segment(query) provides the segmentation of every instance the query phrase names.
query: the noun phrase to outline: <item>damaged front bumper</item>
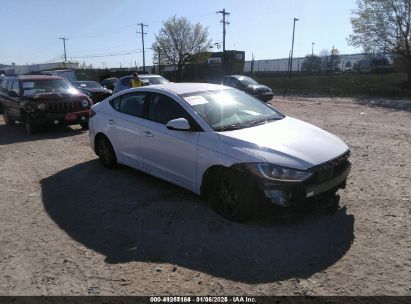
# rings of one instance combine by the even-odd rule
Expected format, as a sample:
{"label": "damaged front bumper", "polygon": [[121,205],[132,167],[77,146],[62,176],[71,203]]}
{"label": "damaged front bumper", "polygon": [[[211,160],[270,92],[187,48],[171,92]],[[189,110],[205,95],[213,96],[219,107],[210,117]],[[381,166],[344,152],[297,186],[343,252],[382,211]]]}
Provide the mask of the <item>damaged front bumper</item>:
{"label": "damaged front bumper", "polygon": [[308,200],[316,197],[327,192],[331,192],[335,193],[338,189],[344,189],[346,185],[346,181],[351,169],[351,165],[348,160],[344,167],[335,175],[324,181],[318,182],[314,178],[303,182],[285,182],[271,181],[264,179],[260,179],[257,183],[258,188],[263,192],[265,196],[270,202],[284,207],[297,206],[303,204]]}

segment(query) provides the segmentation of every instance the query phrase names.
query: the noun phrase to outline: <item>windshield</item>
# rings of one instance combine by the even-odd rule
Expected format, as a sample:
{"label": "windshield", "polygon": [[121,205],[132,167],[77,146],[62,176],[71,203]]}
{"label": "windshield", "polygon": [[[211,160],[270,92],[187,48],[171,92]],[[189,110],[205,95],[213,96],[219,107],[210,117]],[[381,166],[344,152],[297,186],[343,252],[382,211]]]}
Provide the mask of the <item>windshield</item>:
{"label": "windshield", "polygon": [[101,88],[101,85],[96,82],[92,81],[77,81],[76,84],[77,87],[84,88]]}
{"label": "windshield", "polygon": [[214,131],[226,131],[246,128],[266,123],[284,118],[284,115],[250,95],[234,89],[223,89],[225,90],[207,91],[183,94],[182,96],[191,106],[210,126]]}
{"label": "windshield", "polygon": [[140,75],[140,79],[142,80],[146,80],[149,81],[150,84],[162,84],[169,83],[169,81],[163,77],[159,76],[161,77],[141,77]]}
{"label": "windshield", "polygon": [[35,80],[31,80],[23,81],[23,89],[25,95],[30,94],[44,93],[55,92],[65,92],[74,93],[78,91],[72,87],[66,80],[60,79],[37,79]]}
{"label": "windshield", "polygon": [[256,85],[258,84],[255,80],[251,78],[246,76],[241,76],[243,77],[238,78],[240,82],[246,85]]}

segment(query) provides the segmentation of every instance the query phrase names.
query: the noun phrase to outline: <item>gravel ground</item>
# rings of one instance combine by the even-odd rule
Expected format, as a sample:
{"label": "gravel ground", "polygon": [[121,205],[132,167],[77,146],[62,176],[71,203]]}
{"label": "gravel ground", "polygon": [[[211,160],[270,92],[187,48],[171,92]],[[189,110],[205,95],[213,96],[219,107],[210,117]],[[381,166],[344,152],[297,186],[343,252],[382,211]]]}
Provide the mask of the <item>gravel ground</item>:
{"label": "gravel ground", "polygon": [[242,224],[231,223],[214,214],[206,203],[191,193],[137,171],[120,166],[114,170],[104,170],[89,147],[88,134],[75,127],[52,130],[33,136],[26,136],[22,126],[7,127],[0,118],[0,295],[7,295],[220,295],[224,294],[259,295],[411,295],[411,289],[411,162],[411,112],[360,105],[353,100],[305,99],[277,99],[271,101],[283,113],[315,124],[341,137],[351,147],[353,168],[346,189],[341,192],[341,208],[333,215],[313,214],[282,216],[272,208],[267,208],[252,221]]}

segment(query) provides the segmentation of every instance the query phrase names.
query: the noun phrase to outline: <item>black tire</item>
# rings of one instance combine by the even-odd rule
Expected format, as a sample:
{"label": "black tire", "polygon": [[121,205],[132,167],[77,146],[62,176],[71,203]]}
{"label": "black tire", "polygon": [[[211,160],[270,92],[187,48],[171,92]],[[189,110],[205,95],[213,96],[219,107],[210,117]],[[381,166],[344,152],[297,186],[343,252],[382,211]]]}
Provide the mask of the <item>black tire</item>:
{"label": "black tire", "polygon": [[80,122],[80,125],[83,130],[88,130],[89,129],[89,125],[88,121],[83,121],[85,122]]}
{"label": "black tire", "polygon": [[244,177],[239,177],[239,175],[227,169],[228,170],[219,170],[214,172],[209,178],[207,196],[214,210],[219,214],[232,221],[239,222],[243,222],[253,217],[256,211],[258,204],[256,192],[252,184],[247,181]]}
{"label": "black tire", "polygon": [[35,134],[37,131],[37,129],[33,121],[29,115],[25,114],[24,117],[24,125],[26,133],[29,135]]}
{"label": "black tire", "polygon": [[97,156],[98,154],[100,160],[104,167],[111,169],[112,168],[116,165],[117,161],[117,160],[114,149],[111,143],[107,137],[102,136],[97,140],[96,144]]}
{"label": "black tire", "polygon": [[11,126],[15,125],[15,121],[9,117],[9,116],[6,110],[4,110],[3,114],[3,118],[6,125]]}

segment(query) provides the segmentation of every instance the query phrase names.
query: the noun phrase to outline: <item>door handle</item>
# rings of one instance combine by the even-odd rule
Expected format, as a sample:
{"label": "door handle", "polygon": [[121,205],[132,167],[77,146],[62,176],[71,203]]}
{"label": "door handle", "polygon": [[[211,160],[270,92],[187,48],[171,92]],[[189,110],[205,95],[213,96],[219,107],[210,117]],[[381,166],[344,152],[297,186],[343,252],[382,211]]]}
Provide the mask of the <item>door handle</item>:
{"label": "door handle", "polygon": [[147,131],[144,131],[145,136],[148,137],[154,137],[154,136],[151,132]]}
{"label": "door handle", "polygon": [[111,119],[108,121],[110,125],[114,125],[115,123],[115,121]]}

